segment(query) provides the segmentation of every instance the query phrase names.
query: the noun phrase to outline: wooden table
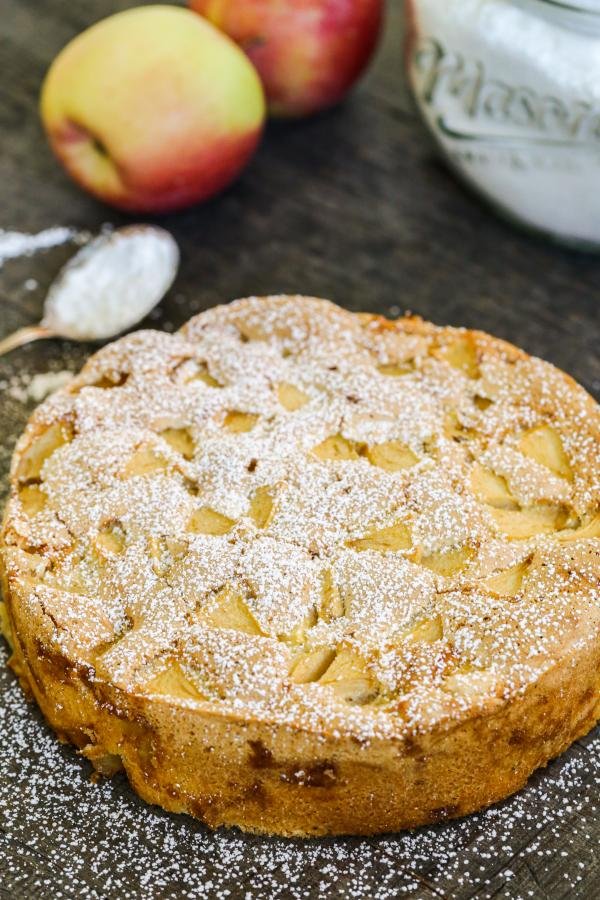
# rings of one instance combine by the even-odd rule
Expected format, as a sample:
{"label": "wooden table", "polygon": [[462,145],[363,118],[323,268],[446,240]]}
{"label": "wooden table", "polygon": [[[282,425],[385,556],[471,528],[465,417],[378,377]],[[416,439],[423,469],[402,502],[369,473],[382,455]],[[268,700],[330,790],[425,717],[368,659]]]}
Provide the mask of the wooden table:
{"label": "wooden table", "polygon": [[[412,105],[401,67],[401,7],[398,1],[390,7],[385,41],[370,73],[350,99],[335,111],[307,122],[270,125],[258,156],[235,187],[207,205],[160,220],[174,234],[183,250],[179,280],[150,325],[172,330],[197,311],[238,296],[275,292],[299,292],[329,297],[348,307],[394,314],[408,308],[439,323],[463,324],[489,330],[566,369],[594,393],[599,392],[598,323],[599,259],[556,248],[512,229],[461,188],[436,159]],[[291,842],[253,838],[233,832],[212,835],[192,820],[144,807],[121,778],[93,786],[88,766],[54,740],[33,709],[26,707],[10,673],[0,674],[0,898],[295,897],[387,898],[410,894],[420,897],[600,897],[599,823],[595,804],[600,775],[600,734],[592,734],[534,780],[519,797],[481,816],[408,835],[370,840]],[[48,64],[65,42],[96,19],[134,4],[115,0],[2,0],[2,35],[0,39],[0,228],[34,232],[59,223],[95,231],[105,222],[119,224],[126,219],[80,192],[61,171],[46,146],[36,109],[39,86]],[[0,380],[6,389],[0,399],[3,487],[13,442],[32,407],[16,398],[19,377],[79,366],[88,349],[53,341],[18,351],[0,362]],[[68,246],[7,263],[0,271],[1,332],[5,333],[39,318],[45,288],[73,248]]]}

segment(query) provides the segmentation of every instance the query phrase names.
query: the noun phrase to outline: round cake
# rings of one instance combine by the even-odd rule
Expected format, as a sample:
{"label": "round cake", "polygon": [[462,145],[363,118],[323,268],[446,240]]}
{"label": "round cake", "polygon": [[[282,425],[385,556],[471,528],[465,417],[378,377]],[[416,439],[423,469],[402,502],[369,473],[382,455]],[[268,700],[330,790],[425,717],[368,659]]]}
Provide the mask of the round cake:
{"label": "round cake", "polygon": [[326,301],[295,296],[245,299],[201,313],[175,335],[142,330],[96,352],[72,383],[37,408],[15,450],[1,546],[5,601],[2,625],[13,650],[11,665],[61,739],[70,741],[105,775],[124,768],[134,789],[149,802],[196,816],[212,827],[232,824],[253,832],[300,836],[391,831],[457,817],[504,798],[595,724],[600,716],[599,408],[585,391],[558,369],[482,332],[437,327],[412,316],[395,321],[345,311]]}

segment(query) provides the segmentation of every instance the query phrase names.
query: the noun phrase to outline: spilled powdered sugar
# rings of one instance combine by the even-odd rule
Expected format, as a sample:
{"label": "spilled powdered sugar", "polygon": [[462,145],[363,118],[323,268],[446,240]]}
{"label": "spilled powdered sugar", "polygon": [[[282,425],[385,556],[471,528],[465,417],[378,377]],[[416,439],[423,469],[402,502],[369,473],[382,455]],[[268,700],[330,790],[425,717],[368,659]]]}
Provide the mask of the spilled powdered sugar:
{"label": "spilled powdered sugar", "polygon": [[51,371],[33,374],[23,372],[18,375],[13,375],[5,379],[0,379],[0,392],[5,391],[8,396],[22,403],[39,403],[51,394],[63,387],[74,377],[74,371],[66,370]]}
{"label": "spilled powdered sugar", "polygon": [[31,255],[39,251],[54,247],[72,240],[82,244],[89,239],[89,234],[85,232],[80,232],[71,227],[61,226],[55,226],[34,234],[30,234],[14,231],[0,230],[0,268],[6,260]]}

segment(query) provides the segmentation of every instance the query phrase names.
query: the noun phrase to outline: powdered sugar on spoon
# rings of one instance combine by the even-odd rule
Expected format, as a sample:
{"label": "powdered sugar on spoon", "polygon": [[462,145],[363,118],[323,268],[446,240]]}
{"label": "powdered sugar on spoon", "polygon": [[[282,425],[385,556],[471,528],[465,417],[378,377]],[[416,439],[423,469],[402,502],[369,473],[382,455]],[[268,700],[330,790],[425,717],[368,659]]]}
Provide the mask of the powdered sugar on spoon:
{"label": "powdered sugar on spoon", "polygon": [[162,298],[173,282],[179,265],[179,250],[173,237],[164,229],[148,225],[133,225],[99,236],[79,251],[63,268],[50,288],[45,301],[43,319],[39,325],[22,328],[0,343],[0,355],[22,345],[41,338],[60,337],[81,341],[92,341],[108,339],[132,327],[145,317]]}

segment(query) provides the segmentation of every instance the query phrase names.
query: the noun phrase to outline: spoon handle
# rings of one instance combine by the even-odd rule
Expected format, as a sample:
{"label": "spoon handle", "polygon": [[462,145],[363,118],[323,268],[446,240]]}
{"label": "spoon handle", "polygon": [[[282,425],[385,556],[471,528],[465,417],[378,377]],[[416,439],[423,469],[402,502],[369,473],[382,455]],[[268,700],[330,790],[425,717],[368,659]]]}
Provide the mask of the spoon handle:
{"label": "spoon handle", "polygon": [[27,326],[22,328],[0,341],[0,356],[5,354],[18,347],[40,339],[54,337],[55,333],[43,325],[37,325],[35,326]]}

